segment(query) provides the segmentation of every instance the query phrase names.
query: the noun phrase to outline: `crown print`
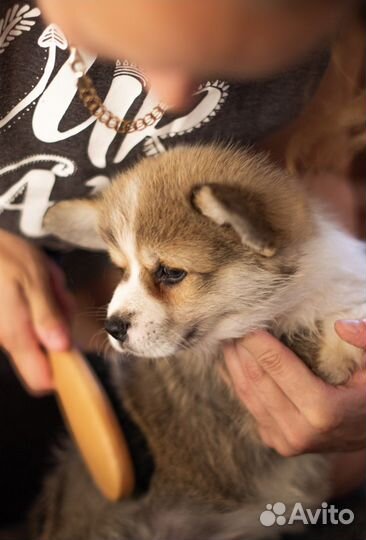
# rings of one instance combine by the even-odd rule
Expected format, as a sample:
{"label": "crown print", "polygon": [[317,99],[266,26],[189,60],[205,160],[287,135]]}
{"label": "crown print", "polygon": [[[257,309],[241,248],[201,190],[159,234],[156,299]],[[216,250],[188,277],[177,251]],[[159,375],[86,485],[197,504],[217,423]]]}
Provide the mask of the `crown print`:
{"label": "crown print", "polygon": [[129,75],[134,77],[138,79],[143,85],[145,88],[147,85],[147,80],[144,74],[140,68],[136,64],[132,63],[127,60],[121,61],[117,59],[114,73],[114,77],[125,75]]}

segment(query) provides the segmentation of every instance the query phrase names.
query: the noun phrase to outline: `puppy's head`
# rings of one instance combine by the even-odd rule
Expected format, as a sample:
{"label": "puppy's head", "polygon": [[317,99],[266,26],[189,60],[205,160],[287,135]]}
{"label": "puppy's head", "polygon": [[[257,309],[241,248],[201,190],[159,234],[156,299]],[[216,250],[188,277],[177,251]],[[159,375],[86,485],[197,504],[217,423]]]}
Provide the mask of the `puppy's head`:
{"label": "puppy's head", "polygon": [[180,350],[202,345],[211,341],[238,337],[249,326],[265,320],[266,312],[276,292],[296,270],[296,250],[311,233],[310,215],[305,197],[295,181],[273,168],[265,158],[242,152],[209,146],[175,149],[153,159],[144,160],[119,178],[97,199],[62,202],[51,208],[45,217],[45,230],[63,239],[81,246],[93,249],[108,249],[113,262],[121,269],[121,280],[109,305],[106,327],[115,348],[140,356],[155,357],[169,356]]}

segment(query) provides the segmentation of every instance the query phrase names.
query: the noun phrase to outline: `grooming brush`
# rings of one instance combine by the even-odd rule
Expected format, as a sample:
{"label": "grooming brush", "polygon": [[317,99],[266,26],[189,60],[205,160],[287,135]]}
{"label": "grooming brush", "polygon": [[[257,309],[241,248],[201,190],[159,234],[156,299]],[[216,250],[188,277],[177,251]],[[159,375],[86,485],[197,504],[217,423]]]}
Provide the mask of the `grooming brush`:
{"label": "grooming brush", "polygon": [[127,443],[107,395],[86,361],[82,354],[76,350],[65,352],[49,353],[57,397],[67,424],[77,444],[89,471],[96,484],[105,497],[112,501],[116,501],[129,496],[133,491],[135,483],[134,469]]}

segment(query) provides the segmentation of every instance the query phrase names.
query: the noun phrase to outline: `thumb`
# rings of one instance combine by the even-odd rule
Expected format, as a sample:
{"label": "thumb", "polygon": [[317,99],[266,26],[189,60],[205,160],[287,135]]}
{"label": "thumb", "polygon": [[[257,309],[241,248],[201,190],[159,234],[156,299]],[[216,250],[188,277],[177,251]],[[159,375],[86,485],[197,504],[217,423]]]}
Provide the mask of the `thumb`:
{"label": "thumb", "polygon": [[36,276],[34,276],[32,286],[29,286],[26,294],[29,306],[33,326],[36,334],[41,343],[46,349],[54,351],[63,351],[68,349],[71,345],[71,339],[69,326],[66,321],[61,308],[58,304],[55,293],[52,286],[52,277],[48,269],[47,263],[43,268],[38,271]]}
{"label": "thumb", "polygon": [[354,346],[362,349],[366,349],[366,320],[340,320],[335,322],[335,329],[340,338],[350,344]]}

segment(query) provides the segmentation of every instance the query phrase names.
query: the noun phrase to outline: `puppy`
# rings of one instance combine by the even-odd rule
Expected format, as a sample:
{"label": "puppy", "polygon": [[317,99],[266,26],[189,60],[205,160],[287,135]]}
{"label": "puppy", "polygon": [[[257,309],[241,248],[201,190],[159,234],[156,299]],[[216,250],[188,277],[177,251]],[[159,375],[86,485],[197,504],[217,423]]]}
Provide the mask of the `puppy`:
{"label": "puppy", "polygon": [[362,353],[339,339],[333,328],[338,318],[360,318],[365,316],[364,246],[337,228],[294,178],[273,167],[266,157],[235,149],[205,146],[177,148],[154,158],[147,159],[119,177],[96,199],[61,202],[50,209],[45,218],[45,230],[64,240],[89,249],[108,249],[113,262],[121,269],[121,279],[109,304],[106,328],[120,359],[113,375],[123,406],[145,435],[156,466],[147,494],[114,504],[104,501],[92,484],[76,451],[71,446],[60,455],[58,469],[46,480],[43,511],[44,525],[42,538],[56,540],[211,540],[260,539],[279,535],[279,528],[263,528],[258,518],[268,502],[282,501],[289,504],[299,501],[310,506],[319,504],[328,494],[327,469],[323,457],[311,454],[286,459],[262,444],[252,418],[223,381],[222,343],[260,328],[267,329],[293,349],[314,372],[331,384],[343,384],[361,364]]}

